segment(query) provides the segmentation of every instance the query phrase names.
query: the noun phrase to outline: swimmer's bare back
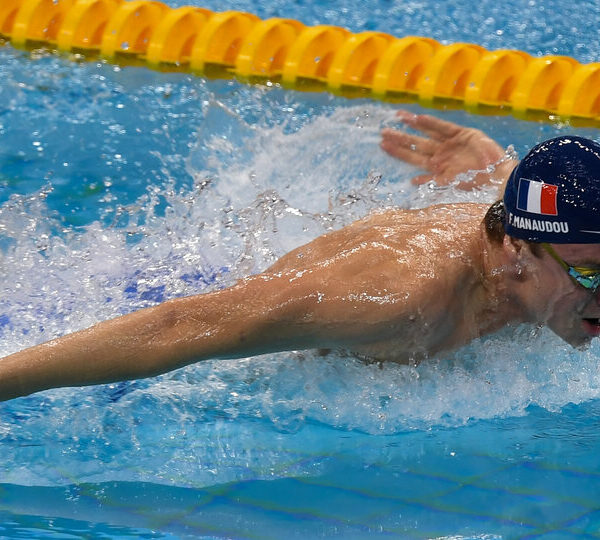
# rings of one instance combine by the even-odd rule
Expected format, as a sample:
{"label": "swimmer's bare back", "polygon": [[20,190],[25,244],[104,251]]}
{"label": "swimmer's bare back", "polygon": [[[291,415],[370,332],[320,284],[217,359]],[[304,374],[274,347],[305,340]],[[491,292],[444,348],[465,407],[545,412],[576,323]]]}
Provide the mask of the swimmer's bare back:
{"label": "swimmer's bare back", "polygon": [[0,359],[0,399],[4,400],[54,387],[87,385],[154,376],[203,359],[243,357],[278,351],[317,348],[345,349],[378,358],[404,361],[416,359],[458,346],[478,335],[477,299],[482,295],[482,222],[487,206],[474,204],[454,204],[417,210],[392,210],[371,215],[340,230],[324,235],[286,255],[264,273],[243,279],[230,288],[208,294],[176,299],[111,320]]}

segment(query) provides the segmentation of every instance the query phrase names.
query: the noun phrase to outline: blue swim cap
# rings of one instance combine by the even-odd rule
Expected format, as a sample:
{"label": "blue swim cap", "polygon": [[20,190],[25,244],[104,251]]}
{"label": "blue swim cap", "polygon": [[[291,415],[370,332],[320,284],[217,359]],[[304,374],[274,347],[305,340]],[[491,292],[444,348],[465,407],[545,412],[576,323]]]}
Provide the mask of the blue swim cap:
{"label": "blue swim cap", "polygon": [[504,227],[506,233],[510,236],[535,242],[560,243],[600,243],[600,144],[585,138],[573,136],[561,136],[541,143],[534,147],[511,173],[505,189],[504,202],[506,213]]}

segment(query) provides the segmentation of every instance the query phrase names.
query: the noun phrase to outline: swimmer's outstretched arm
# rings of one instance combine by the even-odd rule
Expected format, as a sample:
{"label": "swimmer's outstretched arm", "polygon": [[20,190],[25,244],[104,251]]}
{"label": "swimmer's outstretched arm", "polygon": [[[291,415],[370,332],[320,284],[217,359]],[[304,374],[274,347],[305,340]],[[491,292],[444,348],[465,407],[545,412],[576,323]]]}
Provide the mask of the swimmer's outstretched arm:
{"label": "swimmer's outstretched arm", "polygon": [[[212,358],[235,358],[285,350],[348,347],[375,339],[390,339],[395,327],[391,324],[396,308],[393,304],[373,307],[351,299],[355,291],[364,291],[368,295],[373,283],[381,282],[381,264],[376,277],[370,274],[370,263],[374,254],[352,255],[338,260],[340,237],[354,237],[352,225],[346,229],[330,233],[287,255],[265,273],[246,278],[230,288],[207,294],[171,300],[159,305],[100,323],[92,327],[16,353],[0,359],[0,400],[5,400],[56,387],[81,386],[154,376],[202,360]],[[298,256],[299,249],[307,250]]]}
{"label": "swimmer's outstretched arm", "polygon": [[[88,385],[154,376],[200,360],[211,358],[234,358],[293,348],[310,347],[321,340],[317,331],[296,320],[294,313],[302,302],[281,291],[290,287],[287,277],[263,275],[244,280],[232,288],[208,294],[172,300],[156,306],[100,323],[92,327],[13,354],[0,360],[0,400],[6,400],[51,388]],[[304,295],[299,286],[293,294]]]}
{"label": "swimmer's outstretched arm", "polygon": [[425,170],[426,172],[413,178],[412,182],[417,185],[433,181],[439,185],[447,185],[455,181],[459,174],[471,171],[479,171],[470,182],[459,182],[458,187],[468,190],[494,182],[503,186],[518,161],[506,158],[505,150],[497,143],[480,130],[466,127],[428,115],[416,114],[401,110],[396,115],[406,126],[421,132],[424,136],[415,135],[398,130],[388,129],[382,130],[381,148],[392,156]]}

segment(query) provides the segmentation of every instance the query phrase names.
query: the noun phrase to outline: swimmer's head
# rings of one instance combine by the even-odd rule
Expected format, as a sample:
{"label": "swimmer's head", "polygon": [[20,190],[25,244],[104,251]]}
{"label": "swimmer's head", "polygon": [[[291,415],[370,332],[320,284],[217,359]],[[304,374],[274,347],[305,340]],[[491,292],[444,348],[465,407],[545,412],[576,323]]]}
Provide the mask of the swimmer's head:
{"label": "swimmer's head", "polygon": [[541,143],[534,147],[513,171],[508,180],[504,196],[505,211],[504,228],[507,235],[529,241],[559,244],[583,244],[600,243],[600,144],[585,138],[573,136],[562,136]]}

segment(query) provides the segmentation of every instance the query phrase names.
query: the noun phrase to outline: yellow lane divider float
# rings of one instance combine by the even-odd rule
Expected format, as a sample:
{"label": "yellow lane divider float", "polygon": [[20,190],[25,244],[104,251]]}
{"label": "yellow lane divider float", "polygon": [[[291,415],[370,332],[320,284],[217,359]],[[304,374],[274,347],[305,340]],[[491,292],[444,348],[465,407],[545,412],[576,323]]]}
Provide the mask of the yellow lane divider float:
{"label": "yellow lane divider float", "polygon": [[216,69],[253,82],[269,80],[298,88],[324,88],[337,93],[353,93],[387,99],[415,99],[426,105],[441,101],[461,103],[470,110],[481,111],[490,108],[505,108],[522,117],[532,112],[551,117],[600,119],[600,63],[582,64],[566,56],[533,57],[523,52],[512,50],[488,51],[474,44],[457,43],[445,46],[427,37],[396,37],[380,32],[364,32],[355,34],[336,26],[308,26],[291,19],[276,18],[261,20],[253,14],[230,11],[219,13],[196,7],[171,8],[155,0],[0,0],[0,34],[17,46],[34,47],[44,43],[65,52],[99,54],[106,59],[121,62],[133,59],[146,62],[151,68],[182,69],[206,73]]}

